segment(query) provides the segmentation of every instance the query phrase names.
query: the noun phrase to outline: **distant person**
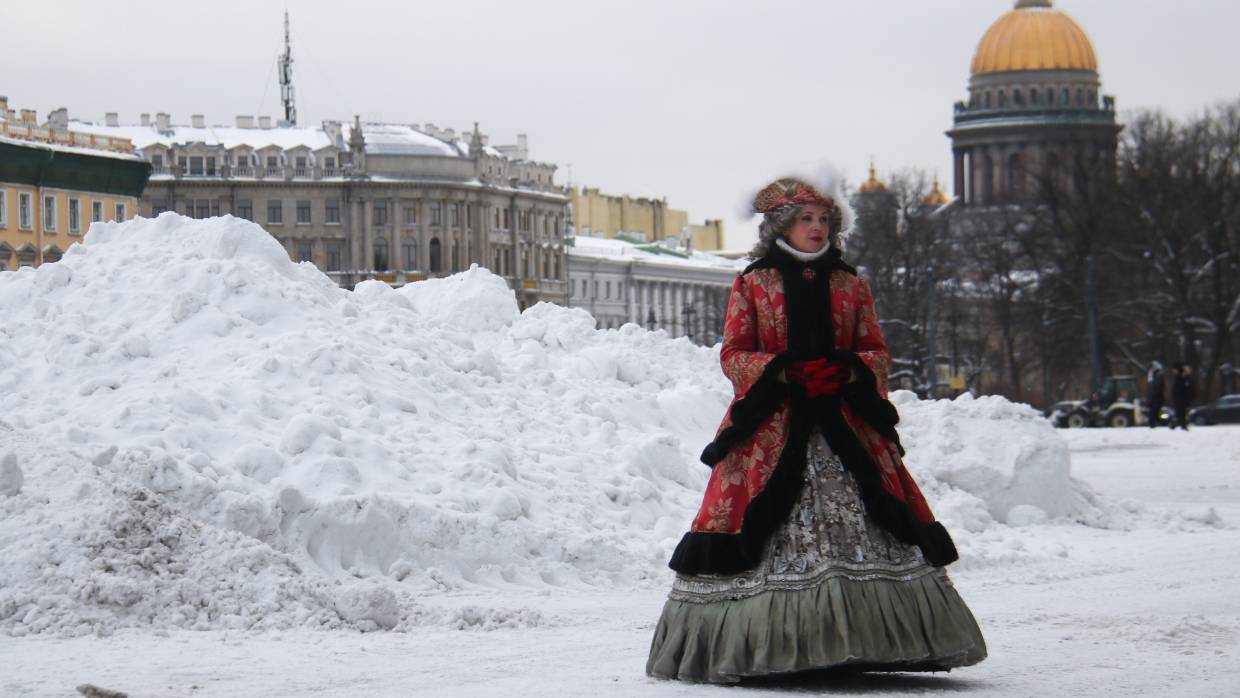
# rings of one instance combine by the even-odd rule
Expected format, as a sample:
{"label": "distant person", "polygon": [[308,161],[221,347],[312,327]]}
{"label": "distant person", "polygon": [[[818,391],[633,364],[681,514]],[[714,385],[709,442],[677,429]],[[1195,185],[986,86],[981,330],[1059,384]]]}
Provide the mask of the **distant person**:
{"label": "distant person", "polygon": [[1182,363],[1176,363],[1173,368],[1172,387],[1172,399],[1175,421],[1171,426],[1172,430],[1178,425],[1184,430],[1188,430],[1188,410],[1195,397],[1195,389],[1193,383],[1191,367]]}
{"label": "distant person", "polygon": [[1165,402],[1165,379],[1163,365],[1158,361],[1154,361],[1151,365],[1147,374],[1147,402],[1150,428],[1154,428],[1159,425],[1161,418],[1161,410]]}
{"label": "distant person", "polygon": [[986,657],[986,645],[975,619],[942,568],[958,558],[955,547],[902,462],[896,410],[886,397],[890,360],[868,284],[841,257],[841,243],[852,224],[852,211],[837,187],[817,187],[806,180],[787,178],[770,183],[754,198],[753,211],[764,215],[750,266],[734,281],[729,302],[720,357],[723,371],[736,393],[715,439],[701,455],[712,471],[702,504],[668,565],[678,573],[653,635],[646,671],[652,676],[698,682],[735,683],[744,678],[844,666],[891,671],[936,671],[975,664]]}

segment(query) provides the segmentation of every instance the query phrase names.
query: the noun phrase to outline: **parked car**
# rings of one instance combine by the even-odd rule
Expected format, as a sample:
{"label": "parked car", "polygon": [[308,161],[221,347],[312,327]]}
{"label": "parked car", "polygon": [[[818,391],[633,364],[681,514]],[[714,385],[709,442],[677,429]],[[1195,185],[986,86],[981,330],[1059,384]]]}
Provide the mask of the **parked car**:
{"label": "parked car", "polygon": [[1232,394],[1223,396],[1210,403],[1190,409],[1188,413],[1188,418],[1191,423],[1197,425],[1207,425],[1223,423],[1240,423],[1240,394]]}

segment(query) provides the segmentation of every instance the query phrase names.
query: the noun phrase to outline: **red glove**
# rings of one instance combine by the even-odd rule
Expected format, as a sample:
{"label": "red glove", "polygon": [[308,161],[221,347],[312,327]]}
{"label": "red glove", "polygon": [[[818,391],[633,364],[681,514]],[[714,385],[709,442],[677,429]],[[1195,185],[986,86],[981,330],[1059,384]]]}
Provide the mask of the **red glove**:
{"label": "red glove", "polygon": [[817,360],[793,362],[786,369],[785,374],[789,381],[795,382],[805,387],[809,397],[813,398],[825,395],[835,395],[851,379],[851,369],[843,364],[830,362],[826,359],[815,359]]}

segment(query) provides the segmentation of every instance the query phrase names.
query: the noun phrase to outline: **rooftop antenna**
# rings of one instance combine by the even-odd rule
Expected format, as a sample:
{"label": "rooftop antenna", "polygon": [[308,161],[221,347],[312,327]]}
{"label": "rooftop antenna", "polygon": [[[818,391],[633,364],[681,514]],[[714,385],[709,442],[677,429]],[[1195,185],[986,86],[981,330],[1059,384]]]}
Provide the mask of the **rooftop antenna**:
{"label": "rooftop antenna", "polygon": [[294,93],[294,88],[292,84],[292,63],[289,26],[289,17],[286,9],[284,16],[284,53],[278,58],[279,75],[285,120],[291,126],[296,126],[296,111]]}

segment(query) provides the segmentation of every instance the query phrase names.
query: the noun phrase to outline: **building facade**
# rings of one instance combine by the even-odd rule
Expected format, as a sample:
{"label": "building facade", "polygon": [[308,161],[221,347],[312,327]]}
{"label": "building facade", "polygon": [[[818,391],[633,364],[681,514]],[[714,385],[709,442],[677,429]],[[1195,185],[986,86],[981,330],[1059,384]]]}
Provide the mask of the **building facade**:
{"label": "building facade", "polygon": [[137,155],[128,139],[75,133],[67,129],[61,118],[63,109],[52,113],[46,123],[39,124],[34,110],[11,111],[6,97],[0,97],[0,272],[58,261],[71,244],[81,240],[91,223],[110,220],[123,221],[139,214],[139,202],[150,173],[150,166]]}
{"label": "building facade", "polygon": [[207,126],[202,115],[193,115],[189,126],[173,125],[170,115],[159,112],[153,120],[145,113],[137,126],[121,126],[115,114],[108,114],[103,124],[72,122],[76,133],[129,137],[154,172],[140,205],[145,216],[170,210],[196,218],[230,214],[259,223],[283,244],[292,259],[313,263],[347,289],[368,278],[397,285],[461,271],[476,263],[507,279],[523,307],[538,301],[566,302],[564,232],[568,216],[568,193],[554,183],[555,165],[529,160],[527,138],[522,134],[515,145],[492,146],[479,130],[458,132],[433,125],[325,122],[317,129],[239,115],[233,126]]}
{"label": "building facade", "polygon": [[569,306],[586,309],[595,317],[600,328],[613,329],[627,323],[634,323],[651,330],[662,329],[674,337],[686,337],[699,344],[712,345],[720,341],[730,288],[746,262],[671,246],[665,243],[634,243],[623,240],[577,236],[570,240],[568,260],[569,268]]}
{"label": "building facade", "polygon": [[666,199],[609,195],[593,188],[570,189],[572,221],[575,230],[582,235],[611,238],[622,236],[642,242],[652,242],[675,239],[694,250],[710,251],[724,249],[723,221],[718,219],[708,219],[700,224],[692,224],[686,211],[668,207]]}
{"label": "building facade", "polygon": [[954,194],[966,208],[1024,203],[1038,196],[1041,186],[1070,186],[1074,166],[1102,159],[1102,169],[1114,169],[1118,133],[1114,97],[1100,95],[1101,84],[1094,49],[1087,35],[1068,15],[1053,8],[1051,0],[1018,0],[1013,8],[994,23],[980,41],[972,59],[967,101],[956,102],[950,136],[954,159]]}

